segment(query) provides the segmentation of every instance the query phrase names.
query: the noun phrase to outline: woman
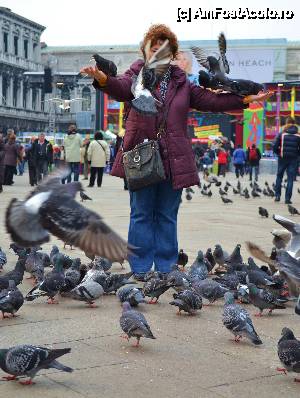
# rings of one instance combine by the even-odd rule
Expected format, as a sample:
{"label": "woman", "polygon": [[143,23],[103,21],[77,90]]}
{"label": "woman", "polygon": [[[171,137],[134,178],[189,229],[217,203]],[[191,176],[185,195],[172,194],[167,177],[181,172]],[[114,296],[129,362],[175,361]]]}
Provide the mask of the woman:
{"label": "woman", "polygon": [[239,176],[243,177],[244,175],[244,167],[246,160],[246,155],[244,151],[241,146],[242,145],[237,145],[237,148],[234,150],[233,155],[233,162],[235,169],[236,178],[239,178]]}
{"label": "woman", "polygon": [[220,148],[218,154],[218,176],[223,175],[224,178],[226,174],[226,169],[228,162],[228,155],[226,151],[222,148]]}
{"label": "woman", "polygon": [[[217,112],[244,108],[246,103],[259,99],[264,100],[268,95],[251,96],[245,99],[231,94],[216,94],[192,84],[187,78],[185,72],[176,65],[170,63],[167,71],[162,77],[153,94],[164,106],[158,108],[158,116],[145,116],[138,113],[130,106],[133,95],[131,91],[132,78],[139,73],[144,64],[143,60],[137,60],[123,75],[116,77],[108,76],[96,67],[87,67],[82,69],[80,73],[85,73],[94,78],[94,87],[107,93],[117,100],[126,102],[129,108],[127,116],[123,146],[124,151],[130,150],[146,139],[157,139],[157,129],[161,124],[166,110],[168,110],[165,132],[160,139],[161,153],[167,178],[165,181],[130,193],[130,205],[131,209],[128,239],[129,243],[137,248],[134,256],[129,257],[131,268],[137,279],[142,279],[144,273],[150,270],[154,262],[156,270],[166,273],[170,271],[171,266],[176,263],[178,254],[177,231],[177,216],[183,188],[199,184],[199,179],[195,164],[192,148],[187,133],[187,121],[189,109],[193,108],[203,111],[213,111]],[[164,43],[168,38],[174,60],[178,51],[178,43],[175,35],[166,25],[153,25],[147,32],[141,45],[141,49],[145,60],[146,54],[145,47],[149,48],[148,57],[152,56]],[[119,149],[112,171],[112,175],[124,178],[124,171],[122,163],[122,149]]]}
{"label": "woman", "polygon": [[90,177],[90,181],[88,187],[93,187],[95,182],[96,177],[97,175],[97,186],[101,188],[104,168],[109,160],[110,156],[110,152],[108,144],[103,139],[103,134],[100,132],[96,132],[94,137],[94,141],[92,141],[88,148],[88,161],[91,162]]}
{"label": "woman", "polygon": [[36,166],[36,162],[34,154],[34,144],[37,139],[37,137],[33,136],[31,137],[31,141],[30,143],[25,150],[26,161],[27,160],[28,161],[29,181],[30,185],[33,186],[37,185],[37,179]]}
{"label": "woman", "polygon": [[4,185],[11,185],[14,183],[13,179],[16,169],[18,157],[19,159],[19,148],[17,144],[16,143],[16,138],[15,134],[10,134],[7,141],[5,145],[5,155],[4,160],[5,170],[4,181]]}

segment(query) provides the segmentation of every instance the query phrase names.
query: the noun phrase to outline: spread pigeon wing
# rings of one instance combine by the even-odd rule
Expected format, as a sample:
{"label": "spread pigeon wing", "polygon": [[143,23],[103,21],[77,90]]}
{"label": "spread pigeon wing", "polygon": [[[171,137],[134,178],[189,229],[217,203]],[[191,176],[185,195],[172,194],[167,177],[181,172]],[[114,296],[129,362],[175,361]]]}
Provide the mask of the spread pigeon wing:
{"label": "spread pigeon wing", "polygon": [[207,56],[206,52],[202,49],[198,47],[193,46],[192,48],[191,46],[191,50],[197,61],[200,65],[208,70],[210,69],[210,68],[209,64],[207,60]]}
{"label": "spread pigeon wing", "polygon": [[72,199],[65,201],[61,198],[53,195],[45,204],[41,209],[42,225],[54,235],[70,244],[78,247],[85,252],[92,253],[113,261],[123,260],[127,257],[128,251],[127,242],[118,235],[107,225],[103,222],[101,217],[96,213],[80,205],[79,203]]}
{"label": "spread pigeon wing", "polygon": [[219,49],[222,61],[223,67],[224,65],[224,70],[226,74],[229,74],[230,70],[228,62],[226,56],[226,41],[224,33],[220,33],[218,40]]}

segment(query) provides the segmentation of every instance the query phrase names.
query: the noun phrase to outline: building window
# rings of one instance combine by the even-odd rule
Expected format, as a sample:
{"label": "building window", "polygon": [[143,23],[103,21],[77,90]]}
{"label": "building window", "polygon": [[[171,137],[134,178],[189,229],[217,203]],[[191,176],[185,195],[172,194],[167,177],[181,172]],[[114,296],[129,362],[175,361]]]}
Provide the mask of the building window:
{"label": "building window", "polygon": [[2,82],[2,103],[5,105],[7,105],[7,101],[8,87],[8,80],[7,76],[3,75]]}
{"label": "building window", "polygon": [[37,61],[37,48],[38,44],[37,43],[33,43],[33,60],[36,61]]}
{"label": "building window", "polygon": [[89,87],[84,87],[82,91],[82,100],[83,98],[82,105],[82,111],[90,111],[91,109],[91,91]]}
{"label": "building window", "polygon": [[27,97],[28,87],[26,83],[24,81],[23,88],[23,108],[26,109],[27,107]]}
{"label": "building window", "polygon": [[37,90],[36,88],[32,88],[32,109],[35,110],[36,110],[37,104]]}
{"label": "building window", "polygon": [[24,40],[24,58],[28,59],[28,40]]}
{"label": "building window", "polygon": [[299,75],[297,74],[287,74],[286,77],[287,80],[297,80],[299,79]]}
{"label": "building window", "polygon": [[17,57],[18,53],[18,37],[16,36],[14,36],[14,55],[16,55]]}
{"label": "building window", "polygon": [[3,44],[4,52],[6,52],[7,54],[8,50],[8,32],[3,32]]}
{"label": "building window", "polygon": [[17,107],[18,101],[18,82],[16,78],[13,81],[13,107]]}
{"label": "building window", "polygon": [[44,111],[45,96],[45,94],[44,90],[41,90],[41,110]]}

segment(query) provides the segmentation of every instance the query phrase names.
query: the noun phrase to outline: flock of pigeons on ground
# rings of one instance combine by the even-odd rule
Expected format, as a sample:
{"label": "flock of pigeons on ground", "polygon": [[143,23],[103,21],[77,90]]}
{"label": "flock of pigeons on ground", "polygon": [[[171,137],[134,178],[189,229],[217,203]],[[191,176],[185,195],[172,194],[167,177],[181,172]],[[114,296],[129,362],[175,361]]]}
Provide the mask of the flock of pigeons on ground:
{"label": "flock of pigeons on ground", "polygon": [[[80,183],[60,184],[60,180],[68,171],[64,169],[57,172],[41,183],[24,201],[13,199],[8,206],[6,214],[6,228],[12,239],[10,247],[17,257],[15,268],[0,276],[0,310],[4,318],[17,316],[24,302],[46,297],[49,304],[55,304],[59,295],[70,300],[77,300],[90,307],[96,307],[95,303],[103,294],[115,294],[122,305],[123,309],[120,319],[120,325],[126,339],[136,338],[135,346],[139,346],[141,337],[155,339],[146,318],[137,308],[148,303],[154,305],[169,288],[174,291],[170,305],[178,308],[177,314],[196,315],[204,305],[212,305],[216,300],[224,299],[223,324],[233,335],[236,342],[245,337],[255,345],[264,344],[255,329],[249,313],[241,304],[253,304],[259,311],[257,316],[262,316],[264,311],[284,310],[288,301],[296,301],[295,312],[300,316],[300,225],[277,214],[272,218],[284,228],[272,231],[274,248],[269,256],[253,242],[246,242],[252,256],[246,262],[241,253],[241,245],[237,244],[230,256],[218,243],[213,249],[209,248],[204,252],[200,249],[194,262],[188,268],[189,258],[183,250],[179,251],[177,263],[173,265],[169,273],[150,271],[145,276],[142,286],[132,279],[133,273],[111,273],[112,262],[119,262],[123,269],[123,262],[130,251],[134,254],[134,248],[127,248],[127,244],[94,212],[86,208],[75,200],[76,193],[81,192],[81,200],[85,200]],[[30,345],[19,345],[6,349],[0,349],[0,368],[7,373],[6,380],[19,380],[23,385],[32,384],[36,373],[42,369],[52,368],[71,373],[71,368],[63,365],[56,359],[70,352],[70,348],[52,349]],[[300,343],[289,328],[284,328],[278,344],[278,356],[283,366],[279,371],[300,373]],[[89,260],[89,264],[83,264],[79,258],[72,258],[61,252],[57,246],[53,246],[49,254],[42,251],[41,244],[49,240],[50,234],[56,236],[66,244],[73,245],[84,251]],[[23,281],[26,271],[34,281],[34,287],[24,296],[17,287]],[[7,255],[0,249],[0,268],[5,269]],[[265,265],[257,265],[254,258],[261,260]]]}

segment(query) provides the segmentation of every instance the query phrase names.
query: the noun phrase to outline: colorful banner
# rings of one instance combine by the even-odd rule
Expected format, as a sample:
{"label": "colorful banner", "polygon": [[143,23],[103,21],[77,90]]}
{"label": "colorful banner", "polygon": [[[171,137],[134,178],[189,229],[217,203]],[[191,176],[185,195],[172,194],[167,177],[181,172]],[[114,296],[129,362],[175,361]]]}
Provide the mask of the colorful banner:
{"label": "colorful banner", "polygon": [[256,144],[256,146],[260,149],[261,153],[263,149],[263,108],[258,105],[251,105],[248,109],[244,110],[243,142],[243,146],[246,151],[252,144]]}

